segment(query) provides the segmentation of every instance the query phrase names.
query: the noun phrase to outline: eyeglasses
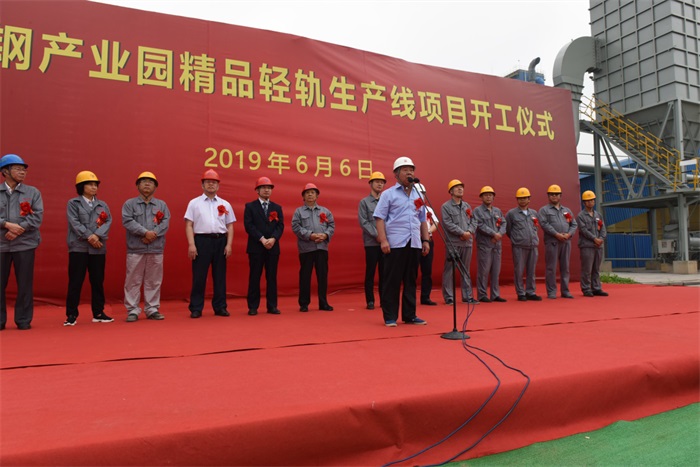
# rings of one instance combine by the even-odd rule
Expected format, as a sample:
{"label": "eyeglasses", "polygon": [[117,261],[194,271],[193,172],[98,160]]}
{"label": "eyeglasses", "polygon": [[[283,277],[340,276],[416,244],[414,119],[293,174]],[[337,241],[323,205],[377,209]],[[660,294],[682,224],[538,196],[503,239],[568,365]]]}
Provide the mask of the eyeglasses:
{"label": "eyeglasses", "polygon": [[548,193],[549,196],[561,196],[561,193]]}

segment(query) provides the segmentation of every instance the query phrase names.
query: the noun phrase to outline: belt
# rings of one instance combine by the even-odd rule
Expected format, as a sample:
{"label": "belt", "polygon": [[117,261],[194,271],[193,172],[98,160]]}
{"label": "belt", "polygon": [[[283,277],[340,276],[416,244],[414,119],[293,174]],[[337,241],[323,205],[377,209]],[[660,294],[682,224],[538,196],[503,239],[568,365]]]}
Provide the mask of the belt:
{"label": "belt", "polygon": [[226,234],[224,233],[199,233],[194,235],[196,237],[215,238],[213,239],[220,238],[226,236]]}

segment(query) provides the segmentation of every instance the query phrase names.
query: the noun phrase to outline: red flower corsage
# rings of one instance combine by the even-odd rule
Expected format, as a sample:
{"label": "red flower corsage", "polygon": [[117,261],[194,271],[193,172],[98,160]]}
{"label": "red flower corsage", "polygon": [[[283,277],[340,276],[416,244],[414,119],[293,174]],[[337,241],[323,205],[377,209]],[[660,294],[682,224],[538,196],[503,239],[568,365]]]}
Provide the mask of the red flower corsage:
{"label": "red flower corsage", "polygon": [[603,225],[603,223],[602,219],[597,218],[596,220],[597,222],[597,227],[599,231],[600,231]]}
{"label": "red flower corsage", "polygon": [[568,212],[564,212],[564,216],[568,223],[571,223],[572,221],[572,217],[571,213],[567,211]]}
{"label": "red flower corsage", "polygon": [[423,199],[419,197],[415,199],[414,203],[416,207],[416,210],[419,210],[424,204],[424,203]]}
{"label": "red flower corsage", "polygon": [[465,212],[470,219],[472,217],[472,213],[471,209],[467,208],[465,211]]}
{"label": "red flower corsage", "polygon": [[100,226],[104,225],[107,222],[108,218],[106,211],[102,211],[98,216],[97,220],[96,221],[97,225]]}
{"label": "red flower corsage", "polygon": [[26,216],[34,213],[31,207],[30,203],[25,201],[20,203],[20,216]]}
{"label": "red flower corsage", "polygon": [[500,228],[500,227],[502,224],[502,219],[501,217],[497,217],[496,220],[496,228]]}
{"label": "red flower corsage", "polygon": [[222,216],[229,213],[229,212],[225,207],[224,205],[219,205],[217,209],[218,209],[219,216]]}
{"label": "red flower corsage", "polygon": [[326,214],[322,212],[321,214],[320,212],[319,219],[320,223],[326,223],[328,222]]}
{"label": "red flower corsage", "polygon": [[533,223],[535,227],[538,227],[540,225],[539,222],[538,218],[536,216],[532,216]]}
{"label": "red flower corsage", "polygon": [[271,222],[280,220],[278,218],[278,214],[276,211],[272,211],[269,215],[268,220]]}
{"label": "red flower corsage", "polygon": [[164,213],[159,210],[155,215],[154,219],[153,219],[155,224],[159,225],[164,217]]}

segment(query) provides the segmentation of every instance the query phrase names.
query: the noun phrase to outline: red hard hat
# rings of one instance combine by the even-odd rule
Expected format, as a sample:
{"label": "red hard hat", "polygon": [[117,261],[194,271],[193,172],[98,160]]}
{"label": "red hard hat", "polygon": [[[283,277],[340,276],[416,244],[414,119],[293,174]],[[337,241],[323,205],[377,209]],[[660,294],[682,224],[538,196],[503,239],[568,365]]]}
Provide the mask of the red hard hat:
{"label": "red hard hat", "polygon": [[315,184],[311,183],[307,183],[302,191],[302,196],[303,196],[305,192],[312,189],[316,191],[318,196],[320,193],[320,191]]}
{"label": "red hard hat", "polygon": [[270,186],[274,189],[274,185],[268,177],[259,177],[257,181],[255,186],[255,190],[256,190],[261,186]]}
{"label": "red hard hat", "polygon": [[220,178],[217,172],[212,169],[208,169],[203,173],[202,178],[202,183],[206,180],[214,180],[220,182]]}

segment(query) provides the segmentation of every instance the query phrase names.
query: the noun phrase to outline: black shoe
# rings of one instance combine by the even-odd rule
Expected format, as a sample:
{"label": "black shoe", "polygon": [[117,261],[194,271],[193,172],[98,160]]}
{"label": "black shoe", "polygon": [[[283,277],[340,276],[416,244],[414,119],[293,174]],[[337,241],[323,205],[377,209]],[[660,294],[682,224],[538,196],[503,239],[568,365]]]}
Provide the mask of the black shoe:
{"label": "black shoe", "polygon": [[529,299],[524,295],[519,295],[517,300],[520,301],[526,301]]}
{"label": "black shoe", "polygon": [[507,302],[507,300],[499,296],[492,299],[490,300],[493,302]]}
{"label": "black shoe", "polygon": [[606,292],[601,290],[594,290],[593,293],[594,296],[608,296],[610,295]]}
{"label": "black shoe", "polygon": [[590,291],[584,291],[583,294],[583,296],[588,297],[594,297],[594,293]]}
{"label": "black shoe", "polygon": [[31,329],[31,325],[29,324],[22,324],[24,325],[19,325],[16,327],[20,330],[27,330]]}
{"label": "black shoe", "polygon": [[230,316],[230,313],[226,310],[228,309],[223,309],[221,310],[215,310],[214,314],[217,316],[228,317]]}
{"label": "black shoe", "polygon": [[278,315],[281,314],[280,310],[276,308],[270,308],[272,309],[268,309],[267,313],[270,314]]}
{"label": "black shoe", "polygon": [[421,302],[419,302],[423,305],[432,306],[437,306],[437,303],[431,300],[432,299],[429,299],[425,300],[421,300]]}
{"label": "black shoe", "polygon": [[560,296],[562,296],[562,298],[572,299],[575,298],[571,294],[567,292],[568,293],[564,293]]}
{"label": "black shoe", "polygon": [[6,326],[5,324],[0,324],[0,330],[4,330]]}
{"label": "black shoe", "polygon": [[190,317],[193,319],[200,318],[202,315],[201,311],[191,311]]}
{"label": "black shoe", "polygon": [[463,302],[469,303],[467,304],[475,305],[480,303],[479,301],[474,299],[474,298],[471,297],[466,300],[467,301],[463,300]]}
{"label": "black shoe", "polygon": [[481,297],[477,299],[479,302],[488,303],[493,302],[487,297]]}
{"label": "black shoe", "polygon": [[92,320],[93,323],[107,323],[112,322],[115,320],[114,319],[110,317],[103,312],[99,313],[99,314],[94,316]]}
{"label": "black shoe", "polygon": [[323,311],[333,311],[334,309],[333,307],[327,304],[328,305],[319,306],[319,309]]}
{"label": "black shoe", "polygon": [[253,316],[258,314],[258,310],[256,309],[249,309],[248,311],[248,315]]}
{"label": "black shoe", "polygon": [[374,310],[375,309],[374,302],[368,302],[366,308],[366,309],[370,310]]}
{"label": "black shoe", "polygon": [[454,304],[454,303],[453,299],[446,299],[445,302],[445,304],[450,305]]}
{"label": "black shoe", "polygon": [[535,294],[526,294],[525,296],[527,300],[534,301],[542,301],[542,297]]}
{"label": "black shoe", "polygon": [[302,312],[308,312],[308,306],[300,306],[300,307],[299,311]]}

